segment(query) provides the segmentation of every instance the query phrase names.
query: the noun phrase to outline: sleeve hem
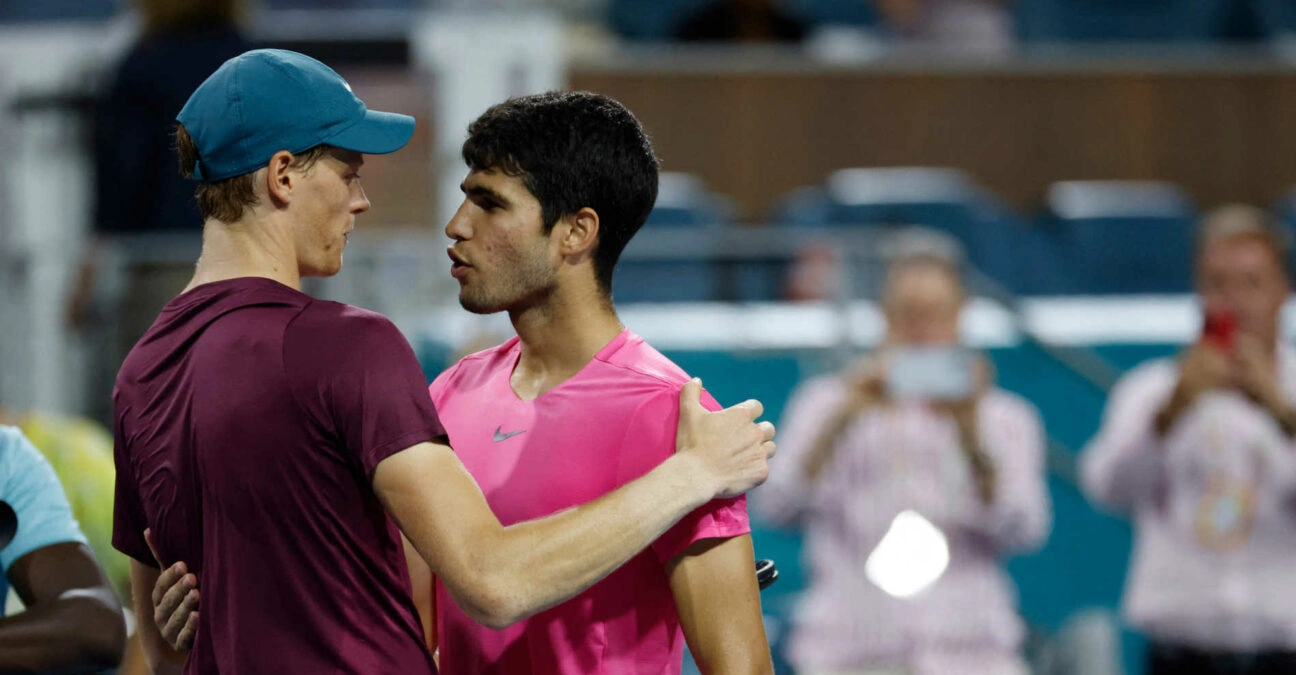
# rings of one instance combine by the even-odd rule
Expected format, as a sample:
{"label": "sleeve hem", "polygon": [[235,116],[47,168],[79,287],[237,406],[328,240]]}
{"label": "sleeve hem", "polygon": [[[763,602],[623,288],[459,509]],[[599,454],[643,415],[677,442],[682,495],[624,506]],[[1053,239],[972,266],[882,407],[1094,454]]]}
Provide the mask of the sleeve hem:
{"label": "sleeve hem", "polygon": [[713,539],[729,539],[740,536],[751,534],[751,529],[749,523],[734,522],[711,528],[706,531],[682,541],[669,549],[667,554],[654,549],[660,563],[664,565],[675,559],[688,547],[698,542]]}
{"label": "sleeve hem", "polygon": [[430,425],[420,429],[397,437],[380,445],[375,449],[364,454],[363,461],[367,478],[372,481],[374,472],[379,464],[385,459],[421,442],[433,442],[437,439],[446,437],[446,432],[438,425],[434,426]]}

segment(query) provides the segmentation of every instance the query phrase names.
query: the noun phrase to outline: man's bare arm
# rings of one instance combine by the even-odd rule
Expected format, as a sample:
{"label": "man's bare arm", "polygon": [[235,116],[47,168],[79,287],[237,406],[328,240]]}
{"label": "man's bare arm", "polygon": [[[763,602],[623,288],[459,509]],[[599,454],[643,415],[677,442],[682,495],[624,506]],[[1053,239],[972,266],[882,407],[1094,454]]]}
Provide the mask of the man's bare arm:
{"label": "man's bare arm", "polygon": [[540,519],[503,527],[489,508],[478,486],[448,446],[425,442],[389,457],[377,465],[373,479],[375,490],[400,527],[463,610],[473,619],[490,627],[502,627],[560,603],[586,589],[641,551],[689,512],[716,497],[739,494],[763,482],[768,475],[768,458],[774,453],[772,424],[753,422],[761,413],[760,403],[749,401],[724,411],[708,413],[699,405],[700,383],[693,380],[682,391],[677,453],[641,478],[593,502]]}
{"label": "man's bare arm", "polygon": [[774,672],[763,624],[758,585],[754,572],[754,554],[750,534],[726,539],[709,539],[696,542],[667,566],[671,589],[689,649],[704,675],[768,675]]}
{"label": "man's bare arm", "polygon": [[411,596],[420,618],[426,643],[430,651],[436,651],[437,645],[436,610],[434,584],[435,578],[427,564],[408,539],[401,536],[411,583]]}
{"label": "man's bare arm", "polygon": [[8,572],[9,580],[28,609],[20,614],[0,619],[0,672],[39,672],[77,668],[113,668],[121,661],[125,640],[125,625],[116,596],[89,549],[80,543],[62,543],[36,549],[16,560]]}
{"label": "man's bare arm", "polygon": [[[589,587],[650,544],[683,516],[714,498],[736,495],[760,484],[768,475],[768,460],[775,453],[773,424],[753,422],[763,410],[754,400],[716,413],[706,412],[700,404],[701,383],[692,381],[681,393],[681,414],[675,455],[643,477],[591,503],[537,520],[504,527],[490,510],[480,490],[448,445],[422,443],[380,461],[373,476],[374,489],[415,549],[469,617],[489,626],[504,626],[559,603]],[[189,596],[178,575],[164,575],[156,590],[157,615],[170,627],[193,626],[194,610],[184,599]],[[187,650],[174,633],[163,632],[170,644]]]}

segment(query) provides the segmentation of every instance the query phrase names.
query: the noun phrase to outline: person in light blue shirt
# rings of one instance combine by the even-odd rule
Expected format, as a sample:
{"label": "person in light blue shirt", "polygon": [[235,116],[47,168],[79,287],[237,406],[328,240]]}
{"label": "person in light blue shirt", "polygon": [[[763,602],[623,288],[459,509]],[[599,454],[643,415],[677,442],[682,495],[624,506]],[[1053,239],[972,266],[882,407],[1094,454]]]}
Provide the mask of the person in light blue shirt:
{"label": "person in light blue shirt", "polygon": [[119,602],[72,515],[71,507],[52,467],[16,427],[0,426],[0,500],[8,504],[17,515],[17,529],[12,540],[0,552],[0,597],[6,596],[11,585],[27,610],[0,620],[0,672],[24,672],[79,668],[113,668],[120,662],[125,640],[125,626]]}

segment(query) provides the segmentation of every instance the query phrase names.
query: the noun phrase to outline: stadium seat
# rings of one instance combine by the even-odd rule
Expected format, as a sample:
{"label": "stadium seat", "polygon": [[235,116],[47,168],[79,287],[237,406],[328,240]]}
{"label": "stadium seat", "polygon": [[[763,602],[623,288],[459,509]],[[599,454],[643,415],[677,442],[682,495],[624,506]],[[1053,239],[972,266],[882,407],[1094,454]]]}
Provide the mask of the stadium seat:
{"label": "stadium seat", "polygon": [[[708,262],[701,260],[635,260],[632,253],[623,257],[614,276],[614,296],[617,302],[677,302],[713,300],[718,293],[715,267]],[[659,187],[657,201],[643,228],[630,243],[628,249],[632,249],[653,237],[654,233],[673,228],[722,227],[732,220],[732,209],[722,197],[711,194],[698,176],[676,172],[662,172],[659,177]]]}
{"label": "stadium seat", "polygon": [[1286,240],[1289,270],[1296,270],[1296,186],[1292,186],[1287,192],[1280,197],[1274,205],[1273,210],[1279,228]]}
{"label": "stadium seat", "polygon": [[1021,0],[1013,4],[1019,35],[1024,42],[1204,42],[1227,35],[1235,0]]}
{"label": "stadium seat", "polygon": [[704,4],[706,0],[609,0],[607,7],[609,25],[619,36],[638,40],[663,41],[671,39],[677,26],[689,12]]}
{"label": "stadium seat", "polygon": [[10,2],[0,2],[0,23],[15,22],[83,21],[96,21],[110,19],[116,15],[126,3],[122,0],[19,0]]}
{"label": "stadium seat", "polygon": [[774,210],[774,221],[784,226],[837,228],[849,226],[877,228],[920,226],[943,232],[959,241],[972,265],[1011,290],[1020,290],[1019,240],[1027,236],[1028,226],[962,171],[948,168],[897,167],[893,168],[853,168],[839,170],[830,175],[822,188],[801,188],[790,193]]}
{"label": "stadium seat", "polygon": [[1173,184],[1150,181],[1065,181],[1052,184],[1047,191],[1047,211],[1037,223],[1061,252],[1057,262],[1069,283],[1061,292],[1076,294],[1158,293],[1182,293],[1191,290],[1191,264],[1195,214],[1193,205],[1183,189]]}

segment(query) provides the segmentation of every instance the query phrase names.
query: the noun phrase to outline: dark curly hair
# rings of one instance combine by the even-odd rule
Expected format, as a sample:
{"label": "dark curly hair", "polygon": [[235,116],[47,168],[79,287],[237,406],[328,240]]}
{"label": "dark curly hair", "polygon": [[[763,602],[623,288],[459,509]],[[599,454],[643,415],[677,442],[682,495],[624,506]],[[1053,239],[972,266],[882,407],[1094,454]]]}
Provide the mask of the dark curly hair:
{"label": "dark curly hair", "polygon": [[513,98],[490,108],[468,127],[469,136],[462,146],[462,156],[472,171],[496,170],[519,178],[541,204],[544,230],[547,234],[559,219],[588,206],[599,215],[600,229],[594,257],[596,279],[603,291],[610,295],[613,270],[627,243],[642,226],[656,202],[659,163],[646,132],[635,116],[619,102],[596,93],[579,92],[556,92]]}

